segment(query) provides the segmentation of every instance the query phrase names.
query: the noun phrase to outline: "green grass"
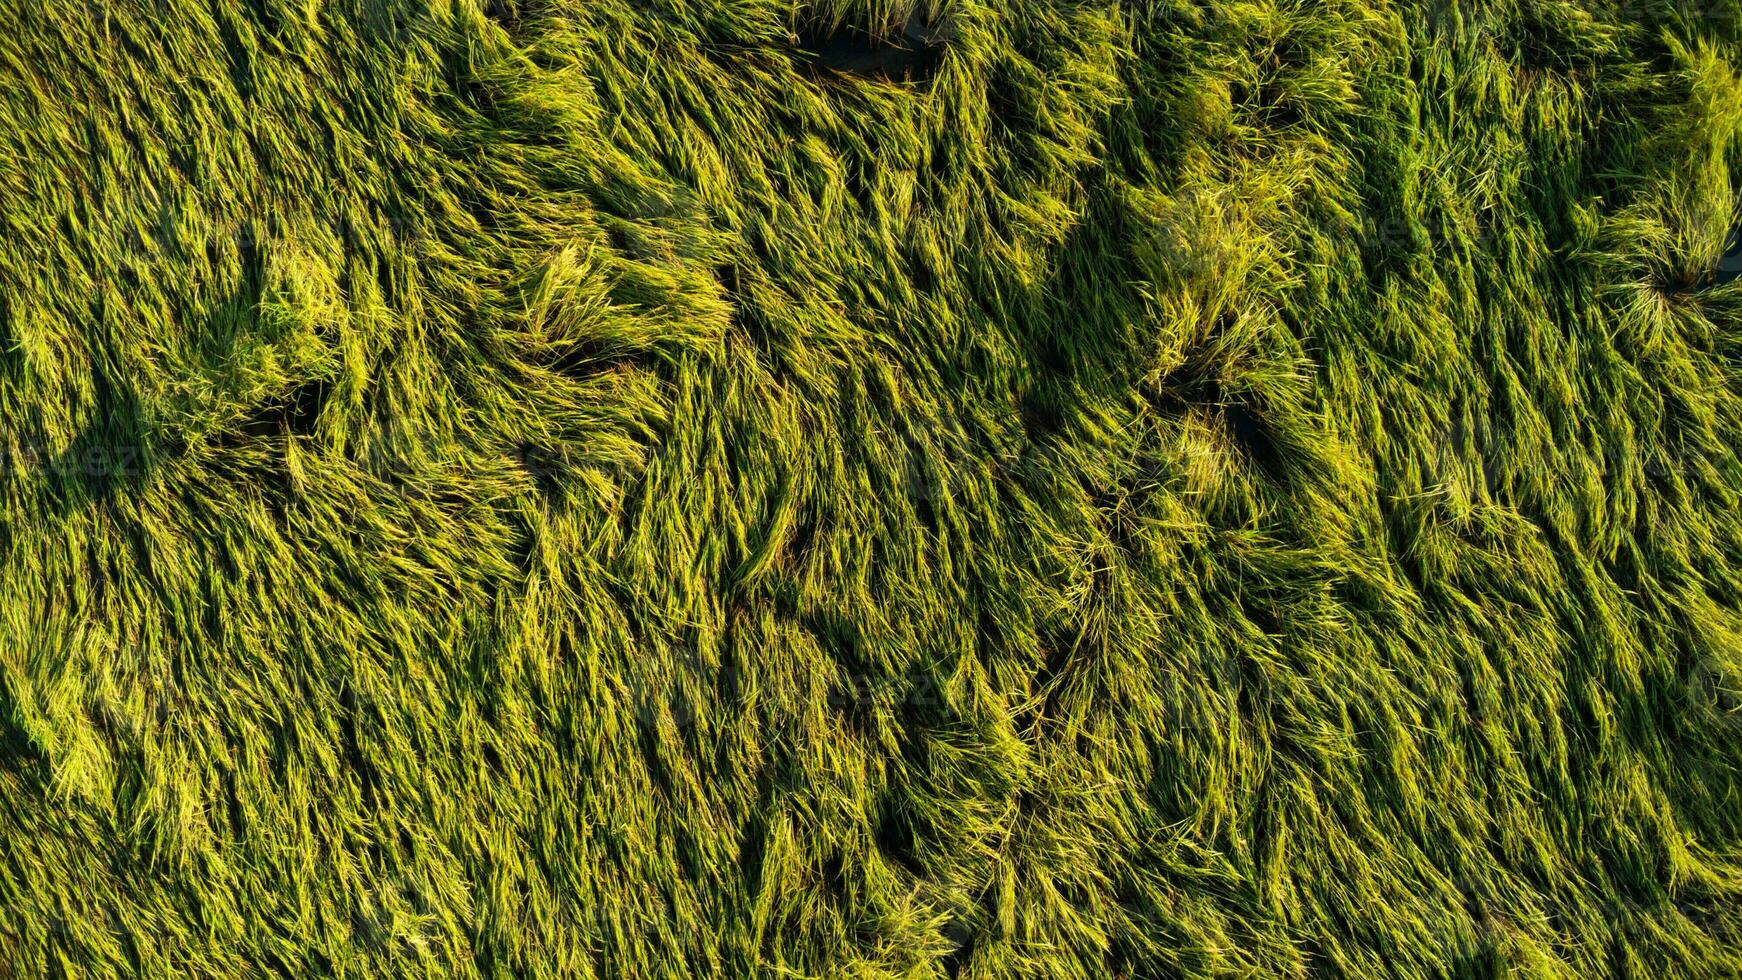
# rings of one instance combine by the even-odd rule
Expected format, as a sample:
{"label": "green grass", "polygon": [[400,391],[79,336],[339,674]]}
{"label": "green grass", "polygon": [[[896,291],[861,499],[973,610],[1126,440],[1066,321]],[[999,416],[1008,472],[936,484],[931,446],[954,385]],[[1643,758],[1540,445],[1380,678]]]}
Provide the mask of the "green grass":
{"label": "green grass", "polygon": [[1742,282],[1708,283],[1742,199],[1742,7],[1732,0],[944,2],[918,11],[943,45],[934,76],[838,72],[817,55],[904,30],[907,0],[398,0],[12,3],[0,21],[0,976],[1101,977],[1739,977],[1742,965]]}

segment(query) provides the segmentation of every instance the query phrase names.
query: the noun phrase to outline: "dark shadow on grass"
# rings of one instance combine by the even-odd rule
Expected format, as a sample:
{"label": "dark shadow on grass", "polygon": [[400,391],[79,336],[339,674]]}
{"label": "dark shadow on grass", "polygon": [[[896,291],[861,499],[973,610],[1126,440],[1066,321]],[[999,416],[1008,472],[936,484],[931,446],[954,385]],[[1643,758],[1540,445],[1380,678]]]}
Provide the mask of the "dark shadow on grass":
{"label": "dark shadow on grass", "polygon": [[225,444],[232,445],[247,441],[290,435],[311,436],[331,386],[322,379],[310,379],[281,394],[270,398],[253,408],[219,440]]}
{"label": "dark shadow on grass", "polygon": [[1730,228],[1726,236],[1724,249],[1716,262],[1710,268],[1696,271],[1690,275],[1677,276],[1659,273],[1652,285],[1657,291],[1668,297],[1696,296],[1730,283],[1742,276],[1742,223]]}
{"label": "dark shadow on grass", "polygon": [[1742,276],[1742,226],[1731,230],[1724,252],[1713,271],[1709,285],[1713,287],[1724,285]]}
{"label": "dark shadow on grass", "polygon": [[1181,417],[1195,408],[1205,408],[1213,413],[1243,457],[1272,479],[1279,481],[1285,477],[1283,455],[1276,435],[1260,413],[1247,405],[1227,397],[1219,380],[1202,365],[1188,363],[1165,376],[1157,387],[1146,394],[1152,407],[1164,416]]}
{"label": "dark shadow on grass", "polygon": [[148,444],[149,428],[140,399],[130,386],[111,380],[106,372],[98,368],[94,373],[97,398],[92,420],[62,451],[39,463],[46,469],[53,511],[62,516],[84,508],[104,504],[124,488],[135,485],[145,475],[150,455]]}
{"label": "dark shadow on grass", "polygon": [[925,82],[934,77],[941,65],[949,32],[946,26],[927,24],[916,10],[898,32],[883,37],[855,27],[823,28],[801,31],[799,45],[807,66],[820,75],[832,72],[891,82]]}

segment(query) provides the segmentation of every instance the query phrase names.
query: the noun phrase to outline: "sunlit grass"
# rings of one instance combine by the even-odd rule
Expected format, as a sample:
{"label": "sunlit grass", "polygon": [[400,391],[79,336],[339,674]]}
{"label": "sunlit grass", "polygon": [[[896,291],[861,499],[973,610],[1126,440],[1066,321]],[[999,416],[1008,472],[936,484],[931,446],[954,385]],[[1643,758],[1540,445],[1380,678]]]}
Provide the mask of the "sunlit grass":
{"label": "sunlit grass", "polygon": [[1724,267],[1742,176],[1742,10],[1731,4],[1236,2],[569,0],[194,3],[13,4],[0,31],[0,976],[1723,977],[1742,974],[1742,381],[1742,287]]}

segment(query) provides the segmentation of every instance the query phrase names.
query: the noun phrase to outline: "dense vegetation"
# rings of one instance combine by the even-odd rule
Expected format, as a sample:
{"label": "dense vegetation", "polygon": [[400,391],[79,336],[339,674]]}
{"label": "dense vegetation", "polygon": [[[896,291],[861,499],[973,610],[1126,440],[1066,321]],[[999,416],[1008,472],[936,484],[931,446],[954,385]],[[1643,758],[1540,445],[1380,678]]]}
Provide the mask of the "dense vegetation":
{"label": "dense vegetation", "polygon": [[1713,977],[1742,975],[1742,284],[1721,270],[1742,177],[1742,11],[1734,0],[1000,2],[876,0],[234,0],[5,2],[0,20],[0,972],[0,976]]}

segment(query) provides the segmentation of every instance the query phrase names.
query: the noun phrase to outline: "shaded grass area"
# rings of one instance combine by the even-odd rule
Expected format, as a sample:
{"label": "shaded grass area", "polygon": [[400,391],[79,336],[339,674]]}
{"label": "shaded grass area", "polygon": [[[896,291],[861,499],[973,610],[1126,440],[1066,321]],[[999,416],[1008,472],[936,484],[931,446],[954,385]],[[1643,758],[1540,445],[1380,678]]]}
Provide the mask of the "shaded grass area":
{"label": "shaded grass area", "polygon": [[1139,977],[1726,977],[1742,972],[1742,552],[1738,317],[1742,293],[1723,260],[1737,216],[1742,12],[1727,3],[947,3],[734,1],[730,0],[13,5],[0,56],[0,958],[0,975]]}
{"label": "shaded grass area", "polygon": [[952,33],[949,25],[927,23],[923,12],[915,8],[898,32],[885,36],[860,29],[815,24],[807,25],[799,37],[802,50],[813,58],[815,68],[891,82],[927,81],[938,71],[944,57],[946,40]]}

